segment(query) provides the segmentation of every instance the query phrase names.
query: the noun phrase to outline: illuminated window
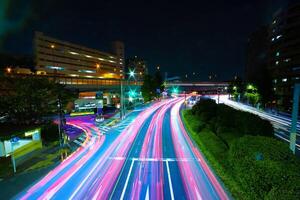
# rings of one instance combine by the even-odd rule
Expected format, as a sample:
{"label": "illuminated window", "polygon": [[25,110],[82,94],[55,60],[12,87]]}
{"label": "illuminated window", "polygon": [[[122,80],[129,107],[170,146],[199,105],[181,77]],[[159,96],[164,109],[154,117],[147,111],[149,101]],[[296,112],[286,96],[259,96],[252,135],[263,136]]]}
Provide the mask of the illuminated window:
{"label": "illuminated window", "polygon": [[287,82],[287,78],[283,78],[282,81],[283,82]]}
{"label": "illuminated window", "polygon": [[98,58],[99,60],[103,61],[106,60],[102,58]]}
{"label": "illuminated window", "polygon": [[272,81],[276,84],[277,83],[277,79],[275,79]]}
{"label": "illuminated window", "polygon": [[279,61],[276,61],[275,64],[278,65],[279,65]]}
{"label": "illuminated window", "polygon": [[60,70],[60,71],[65,69],[63,67],[53,66],[47,66],[47,68],[56,70]]}
{"label": "illuminated window", "polygon": [[282,37],[282,35],[278,35],[277,37],[276,35],[276,39],[278,39]]}
{"label": "illuminated window", "polygon": [[277,21],[275,20],[274,19],[273,24],[276,24]]}
{"label": "illuminated window", "polygon": [[273,41],[276,39],[274,38],[270,39]]}
{"label": "illuminated window", "polygon": [[91,58],[93,56],[88,55],[84,55],[88,58]]}
{"label": "illuminated window", "polygon": [[85,73],[96,73],[96,71],[94,70],[78,70],[78,72]]}
{"label": "illuminated window", "polygon": [[288,58],[283,61],[287,62],[290,62],[291,60],[292,59]]}
{"label": "illuminated window", "polygon": [[70,51],[69,53],[75,55],[79,55],[77,54],[79,53],[75,52]]}
{"label": "illuminated window", "polygon": [[276,56],[280,56],[280,52],[276,52]]}

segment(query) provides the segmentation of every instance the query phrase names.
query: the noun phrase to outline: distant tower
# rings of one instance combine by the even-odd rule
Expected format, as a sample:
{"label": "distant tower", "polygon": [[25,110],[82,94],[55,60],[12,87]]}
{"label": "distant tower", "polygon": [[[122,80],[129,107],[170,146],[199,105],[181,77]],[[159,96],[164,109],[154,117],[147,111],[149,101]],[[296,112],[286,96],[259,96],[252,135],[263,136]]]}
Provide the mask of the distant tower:
{"label": "distant tower", "polygon": [[112,42],[112,53],[116,55],[121,59],[124,60],[124,43],[120,41],[116,41]]}
{"label": "distant tower", "polygon": [[124,76],[125,74],[125,66],[124,68],[125,64],[124,51],[124,43],[120,41],[115,41],[113,42],[112,43],[112,53],[116,55],[117,56],[119,60],[121,65],[121,69],[120,72],[123,73],[119,75],[122,77],[126,77]]}

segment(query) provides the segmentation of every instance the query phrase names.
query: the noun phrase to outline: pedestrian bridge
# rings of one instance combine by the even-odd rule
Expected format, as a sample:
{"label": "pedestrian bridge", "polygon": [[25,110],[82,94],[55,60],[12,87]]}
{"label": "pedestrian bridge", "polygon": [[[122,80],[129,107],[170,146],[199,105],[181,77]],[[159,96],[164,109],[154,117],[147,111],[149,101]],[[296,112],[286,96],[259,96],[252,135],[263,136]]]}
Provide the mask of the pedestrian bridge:
{"label": "pedestrian bridge", "polygon": [[166,86],[167,89],[174,88],[180,88],[181,91],[192,92],[197,92],[200,94],[226,94],[228,90],[229,84],[228,82],[166,82],[165,86]]}

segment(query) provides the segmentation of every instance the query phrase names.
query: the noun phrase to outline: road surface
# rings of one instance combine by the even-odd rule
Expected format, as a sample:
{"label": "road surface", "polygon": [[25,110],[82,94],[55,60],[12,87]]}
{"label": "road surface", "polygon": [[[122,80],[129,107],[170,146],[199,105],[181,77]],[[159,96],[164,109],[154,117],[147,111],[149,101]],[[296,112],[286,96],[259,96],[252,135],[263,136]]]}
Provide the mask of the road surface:
{"label": "road surface", "polygon": [[174,98],[155,103],[145,109],[134,112],[127,117],[128,125],[121,130],[118,125],[104,134],[93,122],[82,119],[71,120],[67,123],[83,130],[86,136],[83,145],[74,153],[42,179],[18,195],[15,199],[229,199],[228,195],[212,172],[196,146],[189,137],[181,120],[180,109],[184,98]]}

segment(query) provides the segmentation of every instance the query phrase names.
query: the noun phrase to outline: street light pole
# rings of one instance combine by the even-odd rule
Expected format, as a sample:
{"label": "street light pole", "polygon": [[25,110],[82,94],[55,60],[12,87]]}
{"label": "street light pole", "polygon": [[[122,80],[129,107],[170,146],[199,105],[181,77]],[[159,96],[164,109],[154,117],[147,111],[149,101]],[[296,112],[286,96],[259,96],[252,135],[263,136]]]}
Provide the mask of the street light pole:
{"label": "street light pole", "polygon": [[297,122],[298,116],[299,102],[300,88],[300,84],[298,83],[297,82],[294,86],[293,102],[292,117],[291,127],[290,138],[290,148],[293,152],[295,155],[296,146],[296,142]]}
{"label": "street light pole", "polygon": [[123,98],[124,100],[123,87],[123,81],[124,80],[120,79],[120,91],[121,89],[120,94],[121,92],[120,97],[120,119],[123,119],[124,111],[124,105]]}
{"label": "street light pole", "polygon": [[62,130],[61,126],[62,128],[62,115],[61,102],[61,98],[59,93],[58,102],[58,108],[59,116],[58,125],[59,137],[60,147],[63,147],[63,141]]}
{"label": "street light pole", "polygon": [[13,170],[15,174],[16,172],[16,165],[14,155],[14,150],[13,145],[14,145],[12,141],[11,143],[11,157],[13,166]]}

